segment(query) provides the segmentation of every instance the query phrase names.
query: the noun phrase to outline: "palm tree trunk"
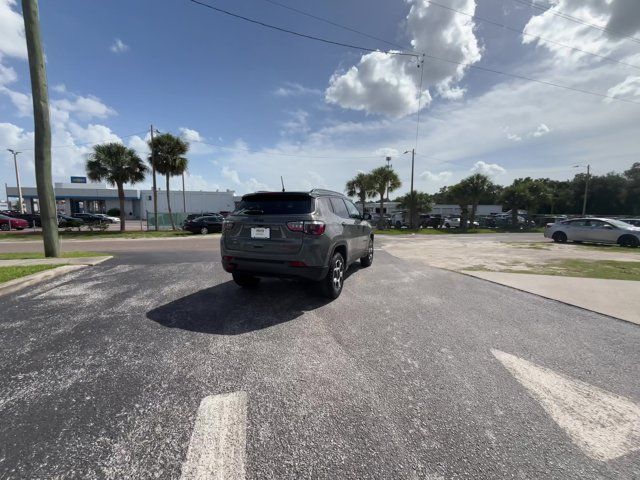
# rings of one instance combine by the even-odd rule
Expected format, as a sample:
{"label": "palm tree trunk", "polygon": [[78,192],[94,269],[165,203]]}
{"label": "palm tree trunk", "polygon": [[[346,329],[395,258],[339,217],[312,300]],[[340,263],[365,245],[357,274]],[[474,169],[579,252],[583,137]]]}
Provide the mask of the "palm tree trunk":
{"label": "palm tree trunk", "polygon": [[172,214],[171,206],[170,201],[170,186],[169,184],[170,176],[168,173],[166,176],[166,183],[167,201],[168,213],[169,213],[172,229],[172,230],[176,231],[175,223]]}
{"label": "palm tree trunk", "polygon": [[515,230],[518,226],[518,207],[516,207],[512,206],[512,225]]}
{"label": "palm tree trunk", "polygon": [[44,251],[46,257],[59,257],[60,251],[58,228],[57,209],[53,187],[51,165],[51,136],[49,104],[45,63],[41,40],[38,2],[33,0],[22,0],[23,13],[33,100],[34,114],[34,154],[36,182],[43,235]]}
{"label": "palm tree trunk", "polygon": [[125,231],[125,218],[126,218],[124,205],[125,205],[124,191],[122,183],[118,183],[117,186],[119,200],[120,216],[120,231],[123,232]]}
{"label": "palm tree trunk", "polygon": [[384,211],[384,193],[380,193],[380,216],[378,224],[379,228],[383,229],[385,224]]}
{"label": "palm tree trunk", "polygon": [[467,232],[468,222],[468,207],[469,206],[465,205],[460,207],[461,208],[460,228],[463,232]]}
{"label": "palm tree trunk", "polygon": [[475,220],[477,209],[478,204],[475,202],[472,204],[472,208],[470,218],[470,224],[471,228],[475,228],[473,224]]}

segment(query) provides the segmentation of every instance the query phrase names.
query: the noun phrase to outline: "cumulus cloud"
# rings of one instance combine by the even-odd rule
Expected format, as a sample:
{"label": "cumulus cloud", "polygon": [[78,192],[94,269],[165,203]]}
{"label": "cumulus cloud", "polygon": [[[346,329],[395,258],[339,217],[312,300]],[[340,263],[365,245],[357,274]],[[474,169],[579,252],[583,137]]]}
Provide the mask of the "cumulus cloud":
{"label": "cumulus cloud", "polygon": [[116,114],[115,110],[103,103],[99,98],[90,95],[86,97],[82,96],[77,96],[72,99],[63,99],[52,101],[51,105],[63,111],[76,114],[81,118],[87,120],[93,118],[104,118]]}
{"label": "cumulus cloud", "polygon": [[57,84],[53,86],[52,89],[54,92],[62,94],[67,93],[67,89],[65,84]]}
{"label": "cumulus cloud", "polygon": [[33,111],[33,107],[31,95],[29,95],[16,91],[10,89],[0,85],[0,93],[4,94],[9,97],[10,100],[17,110],[16,114],[20,117],[26,117],[32,115]]}
{"label": "cumulus cloud", "polygon": [[322,93],[320,89],[309,88],[302,85],[298,83],[292,82],[284,82],[284,84],[275,90],[274,89],[273,95],[280,97],[288,97],[310,95],[318,95]]}
{"label": "cumulus cloud", "polygon": [[[607,91],[607,95],[614,97],[623,97],[640,96],[640,76],[628,76],[625,80],[618,84],[612,87]],[[605,99],[608,104],[613,100],[609,98]]]}
{"label": "cumulus cloud", "polygon": [[24,23],[21,15],[17,10],[17,4],[15,0],[0,0],[0,31],[3,35],[0,35],[0,60],[4,54],[5,56],[27,59],[27,52],[24,31]]}
{"label": "cumulus cloud", "polygon": [[424,171],[419,175],[421,179],[432,182],[443,182],[448,180],[452,177],[453,173],[450,171],[443,171],[438,173],[434,173],[430,171]]}
{"label": "cumulus cloud", "polygon": [[541,137],[547,134],[551,131],[549,127],[546,124],[542,123],[536,128],[536,130],[531,133],[531,136],[536,137],[536,138]]}
{"label": "cumulus cloud", "polygon": [[493,176],[505,173],[506,169],[495,163],[487,163],[483,161],[478,161],[473,166],[470,171],[473,173],[479,173],[484,174],[489,176]]}
{"label": "cumulus cloud", "polygon": [[[455,85],[464,77],[466,68],[463,64],[471,64],[481,60],[481,50],[473,31],[474,23],[469,17],[459,15],[452,11],[432,6],[428,0],[408,0],[410,10],[406,18],[406,29],[413,49],[418,52],[427,52],[431,55],[449,60],[454,63],[426,59],[423,68],[423,90],[419,91],[420,72],[415,58],[379,52],[374,52],[363,55],[357,65],[353,66],[345,72],[336,72],[332,76],[325,94],[326,101],[346,108],[396,117],[401,117],[416,112],[419,104],[426,107],[431,101],[430,88],[436,94],[448,99],[460,99],[465,91]],[[476,11],[476,0],[453,0],[450,7],[472,13]]]}
{"label": "cumulus cloud", "polygon": [[116,53],[123,53],[129,50],[129,46],[124,43],[121,39],[117,38],[115,38],[113,43],[110,48],[111,52]]}
{"label": "cumulus cloud", "polygon": [[240,187],[240,193],[250,192],[264,190],[269,190],[267,185],[259,181],[255,177],[250,178],[246,181],[242,181],[237,170],[232,169],[227,166],[223,166],[221,173],[223,178],[224,178],[231,182],[238,187]]}
{"label": "cumulus cloud", "polygon": [[184,127],[180,127],[182,128],[179,128],[180,135],[184,140],[189,141],[200,142],[204,140],[198,131],[188,128]]}
{"label": "cumulus cloud", "polygon": [[307,111],[300,109],[288,112],[289,119],[282,124],[281,134],[286,135],[290,135],[303,133],[307,133],[310,129],[308,121],[309,115]]}

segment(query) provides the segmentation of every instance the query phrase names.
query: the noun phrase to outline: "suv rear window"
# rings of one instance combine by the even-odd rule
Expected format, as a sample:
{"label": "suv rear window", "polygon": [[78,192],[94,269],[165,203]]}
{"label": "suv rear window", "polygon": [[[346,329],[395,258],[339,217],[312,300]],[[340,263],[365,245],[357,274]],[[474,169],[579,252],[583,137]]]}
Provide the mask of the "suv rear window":
{"label": "suv rear window", "polygon": [[233,214],[238,215],[246,214],[253,215],[272,215],[305,214],[313,212],[312,198],[308,195],[282,194],[255,194],[243,197]]}

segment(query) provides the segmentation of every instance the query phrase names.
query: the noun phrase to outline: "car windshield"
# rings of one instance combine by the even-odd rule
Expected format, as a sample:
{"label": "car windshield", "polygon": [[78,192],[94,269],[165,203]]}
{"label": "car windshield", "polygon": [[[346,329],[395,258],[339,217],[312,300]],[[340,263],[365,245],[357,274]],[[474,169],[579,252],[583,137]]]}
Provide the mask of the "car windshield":
{"label": "car windshield", "polygon": [[312,212],[312,200],[310,196],[303,194],[298,195],[292,194],[256,194],[243,197],[233,215],[273,215],[304,214]]}

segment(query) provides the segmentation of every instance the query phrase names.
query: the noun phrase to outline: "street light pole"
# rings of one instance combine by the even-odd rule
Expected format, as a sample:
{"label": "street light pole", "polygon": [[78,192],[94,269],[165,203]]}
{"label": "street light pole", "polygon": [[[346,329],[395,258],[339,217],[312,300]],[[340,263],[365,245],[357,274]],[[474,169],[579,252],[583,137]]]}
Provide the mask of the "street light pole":
{"label": "street light pole", "polygon": [[157,198],[156,173],[155,161],[154,152],[154,129],[152,124],[150,127],[151,151],[152,177],[153,177],[152,182],[153,209],[154,211],[154,226],[156,231],[158,231],[158,221]]}
{"label": "street light pole", "polygon": [[587,199],[588,195],[588,190],[590,178],[590,166],[588,163],[587,168],[587,173],[585,185],[585,189],[583,203],[582,216],[584,217],[586,214]]}
{"label": "street light pole", "polygon": [[18,192],[19,202],[19,210],[22,215],[24,212],[23,200],[21,187],[20,180],[19,171],[17,161],[17,155],[21,153],[21,152],[10,149],[6,149],[13,155],[15,172],[16,176],[16,180]]}
{"label": "street light pole", "polygon": [[[414,212],[416,199],[414,195],[414,174],[415,152],[415,147],[411,151],[412,156],[411,165],[411,173],[410,196],[410,228],[413,229],[414,227]],[[408,150],[403,153],[406,154],[410,152]]]}

